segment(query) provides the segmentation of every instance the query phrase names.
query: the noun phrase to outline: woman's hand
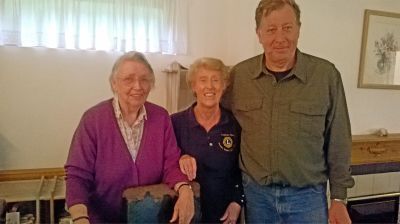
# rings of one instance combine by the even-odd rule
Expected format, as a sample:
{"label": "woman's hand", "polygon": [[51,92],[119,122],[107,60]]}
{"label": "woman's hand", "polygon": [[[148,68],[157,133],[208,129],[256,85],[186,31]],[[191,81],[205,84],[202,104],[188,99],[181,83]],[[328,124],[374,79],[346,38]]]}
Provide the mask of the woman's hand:
{"label": "woman's hand", "polygon": [[231,202],[226,209],[225,213],[224,214],[220,219],[220,221],[223,221],[223,224],[236,224],[239,216],[240,215],[241,207],[238,203],[234,202]]}
{"label": "woman's hand", "polygon": [[67,209],[70,214],[74,224],[90,224],[87,213],[88,214],[86,205],[82,204],[76,204]]}
{"label": "woman's hand", "polygon": [[190,223],[194,215],[194,198],[192,189],[186,184],[184,184],[184,186],[179,187],[178,185],[177,189],[179,189],[178,195],[179,193],[178,199],[174,207],[174,210],[173,215],[170,221],[171,222],[176,222],[179,217],[178,223],[181,224],[185,224]]}
{"label": "woman's hand", "polygon": [[182,173],[186,174],[190,182],[196,178],[197,167],[195,158],[186,154],[181,156],[179,161],[180,169]]}

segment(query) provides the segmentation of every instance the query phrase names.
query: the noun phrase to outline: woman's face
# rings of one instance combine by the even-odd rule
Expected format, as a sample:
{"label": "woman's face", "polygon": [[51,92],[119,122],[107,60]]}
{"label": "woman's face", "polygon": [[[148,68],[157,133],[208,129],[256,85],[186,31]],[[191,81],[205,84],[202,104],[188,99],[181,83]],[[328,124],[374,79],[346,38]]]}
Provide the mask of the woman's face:
{"label": "woman's face", "polygon": [[220,71],[212,70],[201,68],[194,76],[192,82],[192,89],[196,96],[197,100],[197,105],[201,107],[206,107],[210,108],[219,106],[220,100],[225,89],[225,82]]}
{"label": "woman's face", "polygon": [[117,73],[112,81],[112,87],[115,93],[117,94],[122,111],[135,111],[139,109],[145,102],[151,89],[152,84],[151,71],[143,64],[139,62],[133,61],[124,61],[120,66]]}

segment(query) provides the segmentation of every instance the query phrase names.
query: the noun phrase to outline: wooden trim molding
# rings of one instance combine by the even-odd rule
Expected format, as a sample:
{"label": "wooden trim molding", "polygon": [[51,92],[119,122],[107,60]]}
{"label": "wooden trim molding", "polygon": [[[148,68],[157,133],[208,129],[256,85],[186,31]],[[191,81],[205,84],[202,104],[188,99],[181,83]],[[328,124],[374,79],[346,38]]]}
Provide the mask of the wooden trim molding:
{"label": "wooden trim molding", "polygon": [[41,179],[42,175],[46,178],[52,178],[55,176],[65,176],[65,173],[64,168],[41,168],[37,169],[28,169],[8,170],[0,170],[0,182],[3,181],[27,180],[37,179]]}
{"label": "wooden trim molding", "polygon": [[352,156],[351,160],[353,165],[384,163],[400,162],[400,133],[394,133],[386,136],[368,135],[352,135]]}
{"label": "wooden trim molding", "polygon": [[[352,156],[352,165],[374,164],[379,163],[400,163],[400,133],[395,134],[390,134],[387,136],[382,137],[374,135],[353,135]],[[52,178],[55,176],[66,176],[64,168],[59,167],[55,168],[24,169],[12,170],[0,170],[0,181],[30,180],[35,179],[39,179],[43,176],[46,178]]]}

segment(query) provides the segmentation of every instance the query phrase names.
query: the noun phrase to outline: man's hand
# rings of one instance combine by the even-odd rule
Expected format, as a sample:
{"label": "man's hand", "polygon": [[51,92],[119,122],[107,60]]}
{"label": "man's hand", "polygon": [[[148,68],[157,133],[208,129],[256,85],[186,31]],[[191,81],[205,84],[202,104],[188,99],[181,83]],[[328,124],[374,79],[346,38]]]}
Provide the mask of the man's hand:
{"label": "man's hand", "polygon": [[197,167],[195,158],[186,154],[181,156],[179,161],[180,169],[182,173],[186,174],[190,182],[196,178]]}
{"label": "man's hand", "polygon": [[346,206],[344,203],[332,200],[331,201],[331,205],[329,211],[329,223],[332,224],[350,224],[351,222]]}
{"label": "man's hand", "polygon": [[173,215],[170,221],[171,222],[176,222],[179,217],[178,223],[181,224],[185,224],[190,223],[190,222],[194,215],[194,198],[192,189],[188,186],[186,185],[184,186],[178,187],[179,189],[179,193],[178,191],[179,196],[177,201],[174,207],[174,210]]}
{"label": "man's hand", "polygon": [[234,202],[231,202],[226,209],[225,213],[224,214],[220,219],[220,221],[223,221],[223,224],[236,224],[239,216],[240,215],[241,207],[238,203]]}

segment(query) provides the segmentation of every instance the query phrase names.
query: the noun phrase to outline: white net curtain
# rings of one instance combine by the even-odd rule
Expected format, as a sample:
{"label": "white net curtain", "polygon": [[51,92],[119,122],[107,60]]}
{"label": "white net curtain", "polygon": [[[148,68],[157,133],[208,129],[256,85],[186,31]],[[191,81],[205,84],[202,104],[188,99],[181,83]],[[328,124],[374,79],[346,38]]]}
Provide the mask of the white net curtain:
{"label": "white net curtain", "polygon": [[134,50],[144,52],[171,54],[187,54],[187,36],[188,6],[187,0],[0,0],[0,45],[10,45],[28,47],[34,47],[39,46],[53,48],[82,49],[114,51],[127,51]]}

